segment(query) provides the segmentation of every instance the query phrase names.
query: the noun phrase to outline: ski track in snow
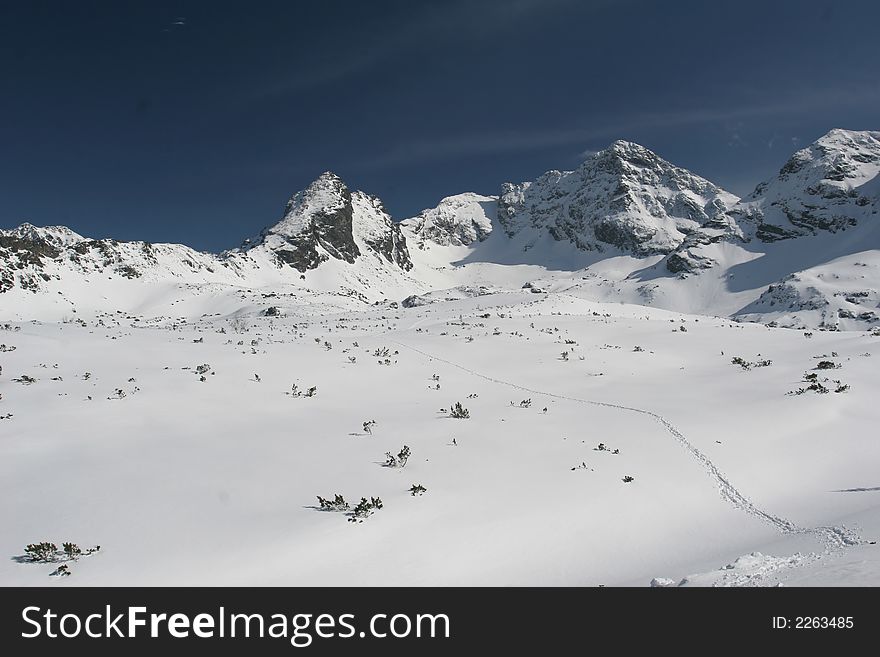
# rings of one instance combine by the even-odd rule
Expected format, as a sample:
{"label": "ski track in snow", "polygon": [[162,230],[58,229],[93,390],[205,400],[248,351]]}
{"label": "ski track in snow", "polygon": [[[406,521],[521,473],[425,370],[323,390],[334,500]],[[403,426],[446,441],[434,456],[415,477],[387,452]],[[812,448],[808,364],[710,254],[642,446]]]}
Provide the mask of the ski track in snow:
{"label": "ski track in snow", "polygon": [[813,534],[823,543],[824,549],[822,553],[795,554],[785,558],[764,557],[762,563],[753,573],[731,572],[722,576],[715,586],[765,586],[773,576],[781,571],[810,564],[833,555],[848,547],[865,543],[858,533],[845,527],[825,526],[810,528],[802,527],[783,517],[775,515],[759,508],[737,489],[708,457],[688,441],[685,437],[671,422],[661,415],[650,410],[612,403],[580,398],[538,390],[489,376],[404,343],[393,341],[398,345],[433,360],[441,362],[489,382],[510,387],[533,394],[562,400],[642,414],[658,422],[695,459],[700,463],[716,484],[723,499],[741,511],[771,525],[782,534]]}

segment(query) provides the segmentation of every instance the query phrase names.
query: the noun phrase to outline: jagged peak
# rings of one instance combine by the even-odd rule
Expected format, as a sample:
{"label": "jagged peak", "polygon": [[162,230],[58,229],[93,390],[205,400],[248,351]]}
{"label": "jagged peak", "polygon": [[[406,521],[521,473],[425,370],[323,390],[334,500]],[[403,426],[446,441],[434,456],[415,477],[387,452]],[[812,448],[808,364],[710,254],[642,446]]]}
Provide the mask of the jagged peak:
{"label": "jagged peak", "polygon": [[325,171],[316,178],[304,189],[294,194],[288,203],[288,207],[297,200],[305,197],[309,197],[332,191],[338,194],[348,192],[348,188],[340,176],[331,171]]}
{"label": "jagged peak", "polygon": [[318,183],[331,182],[345,184],[341,177],[333,171],[327,170],[322,173],[312,182],[310,186]]}
{"label": "jagged peak", "polygon": [[2,231],[5,234],[17,237],[31,239],[42,239],[57,244],[72,244],[86,240],[86,238],[65,226],[55,225],[40,227],[27,222],[23,222],[15,228]]}
{"label": "jagged peak", "polygon": [[627,141],[629,140],[618,139],[611,143],[607,149],[616,152],[630,152],[634,151],[639,152],[649,152],[653,154],[649,149],[635,142]]}
{"label": "jagged peak", "polygon": [[[821,180],[861,182],[876,175],[876,169],[880,162],[880,131],[858,131],[835,128],[810,144],[794,153],[781,168],[776,180],[786,181],[793,176],[804,177],[808,184],[815,184]],[[758,198],[774,181],[770,180],[758,185],[751,198]]]}
{"label": "jagged peak", "polygon": [[664,161],[658,155],[649,149],[637,143],[624,140],[616,140],[608,147],[604,151],[600,151],[597,155],[612,156],[631,161],[635,160],[640,164],[656,163]]}
{"label": "jagged peak", "polygon": [[826,143],[845,144],[856,144],[874,141],[875,142],[880,141],[880,132],[876,131],[863,131],[838,128],[833,128],[813,143],[820,144]]}
{"label": "jagged peak", "polygon": [[343,208],[348,207],[350,215],[351,193],[341,178],[331,171],[325,171],[314,180],[305,188],[295,193],[287,202],[285,206],[282,219],[267,231],[271,233],[290,234],[300,233],[309,227],[316,216],[324,216],[328,214],[333,214]]}
{"label": "jagged peak", "polygon": [[834,128],[804,148],[793,154],[789,161],[802,161],[816,158],[831,154],[857,152],[863,149],[867,149],[871,151],[880,151],[880,132],[874,131],[857,131],[838,128]]}

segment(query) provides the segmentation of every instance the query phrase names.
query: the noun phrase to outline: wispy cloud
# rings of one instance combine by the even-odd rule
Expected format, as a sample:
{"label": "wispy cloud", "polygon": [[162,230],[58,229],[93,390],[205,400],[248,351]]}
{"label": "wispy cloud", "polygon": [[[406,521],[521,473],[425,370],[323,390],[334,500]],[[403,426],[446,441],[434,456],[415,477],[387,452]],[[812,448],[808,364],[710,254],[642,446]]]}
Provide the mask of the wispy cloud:
{"label": "wispy cloud", "polygon": [[252,102],[297,92],[320,85],[331,83],[373,68],[399,54],[417,46],[479,38],[484,39],[513,28],[538,14],[550,14],[573,6],[597,8],[625,1],[635,2],[640,0],[592,0],[586,3],[575,0],[453,0],[431,5],[419,5],[405,18],[386,29],[374,32],[365,48],[356,52],[340,51],[336,57],[326,58],[327,51],[320,52],[324,61],[309,62],[257,89],[248,100]]}
{"label": "wispy cloud", "polygon": [[[420,162],[511,152],[522,152],[564,145],[577,145],[621,138],[630,138],[634,132],[649,128],[654,129],[675,128],[695,125],[717,124],[727,131],[730,146],[740,146],[744,144],[741,134],[743,121],[783,115],[796,115],[829,108],[880,102],[880,88],[856,90],[842,89],[835,93],[826,89],[819,93],[813,90],[788,94],[785,101],[747,103],[714,108],[682,109],[645,113],[635,113],[610,120],[593,121],[590,125],[551,129],[528,129],[491,132],[484,131],[438,138],[417,139],[398,144],[382,154],[364,159],[359,164],[365,168],[389,168]],[[591,153],[591,148],[581,152],[585,156]]]}

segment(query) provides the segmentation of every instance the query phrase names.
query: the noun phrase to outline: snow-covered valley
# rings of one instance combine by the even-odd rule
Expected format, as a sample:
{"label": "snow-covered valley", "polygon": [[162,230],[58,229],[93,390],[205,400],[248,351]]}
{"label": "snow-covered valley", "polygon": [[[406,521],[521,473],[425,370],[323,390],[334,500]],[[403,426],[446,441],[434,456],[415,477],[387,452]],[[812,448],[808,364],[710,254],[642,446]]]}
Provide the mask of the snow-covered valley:
{"label": "snow-covered valley", "polygon": [[[384,306],[350,310],[270,299],[276,309],[266,317],[263,294],[198,295],[204,306],[182,318],[110,312],[74,322],[13,322],[1,333],[3,370],[2,473],[4,503],[0,581],[6,584],[309,584],[648,585],[655,577],[698,584],[880,584],[880,525],[875,358],[880,354],[880,336],[864,331],[810,333],[620,304],[599,303],[566,293],[511,291],[411,308]],[[25,545],[43,540],[102,549],[72,564],[72,577],[48,577],[57,566],[23,560]],[[384,505],[360,522],[348,522],[351,512],[321,511],[316,498],[338,494],[354,507],[360,498],[379,497]],[[412,451],[404,467],[384,466],[405,444]],[[809,387],[810,374],[830,392],[788,393]],[[469,418],[449,417],[455,401],[468,410]],[[816,369],[823,360],[840,369]]]}
{"label": "snow-covered valley", "polygon": [[[354,190],[329,171],[290,198],[279,221],[239,247],[213,255],[181,245],[85,238],[64,227],[21,226],[0,232],[0,524],[0,584],[57,585],[880,585],[880,458],[877,359],[880,349],[879,133],[836,130],[794,155],[777,175],[744,200],[630,142],[615,142],[571,172],[550,171],[532,182],[506,184],[497,196],[463,193],[398,223],[376,197]],[[27,545],[73,542],[89,554],[34,560]]]}

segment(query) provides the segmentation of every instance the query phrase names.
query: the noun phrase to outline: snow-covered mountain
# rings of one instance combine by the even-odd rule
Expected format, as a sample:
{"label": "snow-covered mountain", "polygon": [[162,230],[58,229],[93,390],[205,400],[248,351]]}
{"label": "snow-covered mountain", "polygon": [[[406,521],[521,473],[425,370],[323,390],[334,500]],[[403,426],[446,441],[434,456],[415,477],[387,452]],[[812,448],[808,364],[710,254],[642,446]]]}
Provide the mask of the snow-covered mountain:
{"label": "snow-covered mountain", "polygon": [[793,155],[775,177],[758,185],[750,196],[736,204],[723,218],[727,225],[718,231],[705,227],[694,233],[665,260],[666,269],[682,275],[704,271],[708,277],[725,277],[728,290],[741,290],[753,287],[760,295],[734,314],[747,321],[772,321],[795,326],[816,326],[824,328],[863,328],[879,321],[877,310],[880,299],[880,223],[877,216],[880,203],[880,132],[835,130]]}
{"label": "snow-covered mountain", "polygon": [[616,141],[610,147],[591,156],[577,169],[569,172],[549,171],[533,182],[504,185],[499,200],[498,223],[511,238],[524,231],[547,231],[555,240],[568,241],[581,251],[620,252],[641,256],[669,253],[683,242],[686,236],[702,226],[717,222],[739,199],[703,178],[667,162],[646,148],[626,141]]}
{"label": "snow-covered mountain", "polygon": [[807,235],[815,235],[820,231],[839,232],[858,225],[877,213],[878,187],[877,177],[880,172],[880,132],[859,132],[835,129],[809,146],[795,153],[779,172],[778,176],[758,186],[751,196],[736,209],[738,214],[758,223],[757,238],[767,242]]}
{"label": "snow-covered mountain", "polygon": [[176,278],[205,279],[223,277],[222,271],[230,265],[217,256],[198,252],[184,245],[172,244],[154,244],[140,241],[122,242],[111,239],[92,239],[83,237],[65,227],[53,226],[42,228],[26,223],[11,230],[0,231],[0,292],[8,292],[16,288],[33,292],[48,290],[48,283],[55,280],[60,288],[76,279],[101,274],[113,279],[144,279],[151,281]]}
{"label": "snow-covered mountain", "polygon": [[471,296],[475,290],[512,288],[535,282],[532,289],[561,290],[604,301],[618,300],[675,310],[733,316],[743,320],[828,328],[863,328],[880,322],[880,235],[877,218],[880,195],[880,133],[834,130],[793,155],[774,178],[760,184],[748,198],[740,199],[694,173],[670,163],[642,146],[621,140],[591,156],[573,171],[549,171],[530,182],[505,183],[496,197],[469,193],[450,196],[415,216],[396,224],[377,197],[351,189],[335,174],[327,172],[288,200],[280,220],[237,248],[218,254],[202,253],[182,245],[85,238],[62,226],[40,228],[27,224],[0,232],[0,294],[0,304],[21,310],[33,296],[60,295],[71,303],[99,295],[111,306],[119,295],[138,297],[143,286],[187,287],[195,295],[204,285],[232,289],[289,289],[302,294],[320,293],[371,302],[421,296],[427,300]]}
{"label": "snow-covered mountain", "polygon": [[467,246],[475,242],[481,242],[488,238],[493,228],[493,222],[497,209],[497,198],[473,193],[463,193],[442,199],[437,207],[424,210],[418,216],[402,221],[401,225],[411,233],[414,242],[423,248],[427,241],[442,246]]}
{"label": "snow-covered mountain", "polygon": [[264,231],[256,243],[247,242],[239,252],[247,253],[254,250],[261,250],[271,255],[280,264],[288,265],[302,273],[315,268],[332,258],[352,264],[365,253],[379,254],[391,264],[406,272],[412,268],[406,244],[398,225],[394,223],[378,198],[359,191],[351,192],[340,178],[331,172],[325,172],[306,189],[297,193],[287,203],[283,217],[278,223]]}
{"label": "snow-covered mountain", "polygon": [[326,292],[367,301],[403,295],[421,287],[407,275],[413,266],[399,225],[393,222],[379,199],[358,191],[351,192],[337,175],[327,172],[289,200],[280,221],[263,231],[256,240],[246,240],[241,247],[215,254],[200,252],[184,245],[87,238],[59,225],[43,228],[27,224],[0,232],[0,292],[57,294],[80,299],[103,297],[111,306],[115,296],[139,296],[138,284],[197,287],[201,285],[252,288],[292,285],[305,291]]}

